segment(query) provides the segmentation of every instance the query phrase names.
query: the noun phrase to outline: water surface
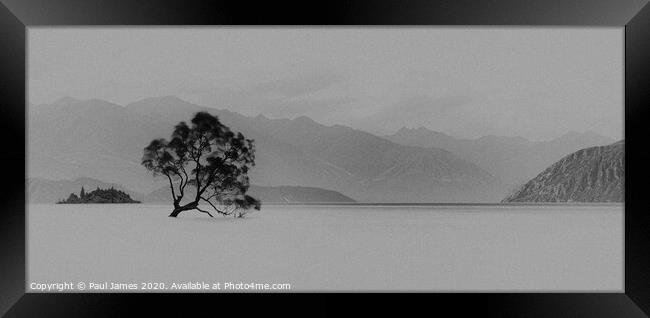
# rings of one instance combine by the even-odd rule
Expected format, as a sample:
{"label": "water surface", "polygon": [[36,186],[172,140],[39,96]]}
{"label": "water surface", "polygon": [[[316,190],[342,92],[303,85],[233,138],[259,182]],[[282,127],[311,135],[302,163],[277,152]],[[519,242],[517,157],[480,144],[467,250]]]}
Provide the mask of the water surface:
{"label": "water surface", "polygon": [[212,218],[197,212],[186,212],[176,219],[167,217],[171,210],[171,206],[118,204],[74,205],[33,205],[28,205],[28,291],[30,282],[162,282],[166,284],[185,281],[222,282],[290,283],[293,291],[619,291],[623,288],[623,205],[483,206],[462,205],[446,206],[298,206],[266,206],[246,219]]}

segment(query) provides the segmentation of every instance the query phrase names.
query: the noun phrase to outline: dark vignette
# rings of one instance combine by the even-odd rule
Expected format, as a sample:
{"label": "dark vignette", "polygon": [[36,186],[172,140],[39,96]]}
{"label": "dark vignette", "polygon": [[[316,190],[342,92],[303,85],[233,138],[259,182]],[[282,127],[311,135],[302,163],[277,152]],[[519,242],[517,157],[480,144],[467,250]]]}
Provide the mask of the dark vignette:
{"label": "dark vignette", "polygon": [[111,1],[93,0],[2,0],[19,18],[26,25],[163,25],[167,24],[202,25],[228,24],[243,25],[477,25],[563,25],[586,26],[624,26],[648,0],[441,0],[352,0],[330,1],[321,0],[309,1],[258,1],[242,0],[238,1],[180,0],[115,0]]}
{"label": "dark vignette", "polygon": [[25,26],[0,3],[0,126],[3,145],[0,151],[0,165],[5,168],[2,174],[4,181],[0,182],[0,189],[2,205],[0,205],[0,269],[0,313],[4,312],[24,294],[25,274],[25,193],[24,184],[25,172],[25,59]]}
{"label": "dark vignette", "polygon": [[[650,255],[648,251],[650,216],[645,213],[643,184],[649,174],[642,164],[648,161],[644,126],[650,94],[648,87],[650,76],[650,7],[646,7],[630,21],[647,0],[602,0],[544,1],[522,0],[478,1],[378,1],[304,2],[300,4],[269,2],[255,5],[247,1],[231,2],[152,0],[129,1],[71,0],[2,0],[11,12],[0,5],[0,77],[0,111],[5,142],[0,158],[11,174],[1,183],[3,201],[0,225],[0,314],[20,298],[6,316],[131,316],[137,314],[151,314],[157,310],[184,316],[197,312],[210,316],[225,314],[298,315],[331,314],[396,314],[401,316],[423,310],[432,314],[449,311],[456,316],[526,317],[645,317],[640,309],[650,314]],[[231,24],[246,25],[265,24],[288,25],[298,24],[393,25],[546,25],[621,26],[626,24],[626,140],[627,148],[626,165],[635,173],[626,177],[626,294],[374,294],[361,296],[356,294],[299,294],[295,295],[227,294],[166,294],[162,295],[140,294],[24,294],[25,264],[25,189],[17,186],[15,181],[25,177],[25,29],[25,25],[98,25]]]}
{"label": "dark vignette", "polygon": [[648,149],[648,126],[650,98],[650,5],[646,5],[626,26],[625,77],[625,103],[626,170],[634,172],[626,176],[625,193],[626,206],[625,211],[625,286],[626,294],[646,312],[650,314],[650,249],[650,216],[647,202],[648,196],[646,180],[650,177],[648,169],[644,168],[650,161],[650,153]]}

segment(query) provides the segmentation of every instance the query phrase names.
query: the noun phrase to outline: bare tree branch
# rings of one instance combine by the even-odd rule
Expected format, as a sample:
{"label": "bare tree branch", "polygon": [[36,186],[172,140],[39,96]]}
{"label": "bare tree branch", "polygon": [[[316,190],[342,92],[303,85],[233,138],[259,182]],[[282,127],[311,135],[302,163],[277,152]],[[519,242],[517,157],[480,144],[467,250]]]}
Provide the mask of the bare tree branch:
{"label": "bare tree branch", "polygon": [[199,211],[207,214],[211,217],[213,217],[213,216],[210,212],[200,209],[198,206],[194,208]]}
{"label": "bare tree branch", "polygon": [[211,205],[214,210],[221,214],[225,214],[225,213],[217,208],[213,203],[208,200],[204,198],[200,198],[209,204],[210,205]]}
{"label": "bare tree branch", "polygon": [[176,202],[177,198],[175,192],[172,180],[169,174],[165,174],[167,177],[169,181],[172,194],[173,201]]}

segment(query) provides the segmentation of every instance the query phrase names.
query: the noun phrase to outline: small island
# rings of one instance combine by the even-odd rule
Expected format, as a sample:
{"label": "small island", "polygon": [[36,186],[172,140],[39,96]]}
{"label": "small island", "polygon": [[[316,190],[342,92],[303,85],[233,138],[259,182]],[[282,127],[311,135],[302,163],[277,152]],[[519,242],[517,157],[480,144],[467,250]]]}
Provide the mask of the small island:
{"label": "small island", "polygon": [[89,192],[85,192],[85,190],[82,186],[79,196],[72,192],[67,199],[57,201],[56,204],[76,204],[99,203],[141,203],[140,201],[134,200],[126,193],[122,191],[117,190],[112,187],[109,189],[100,189],[99,186],[96,190]]}

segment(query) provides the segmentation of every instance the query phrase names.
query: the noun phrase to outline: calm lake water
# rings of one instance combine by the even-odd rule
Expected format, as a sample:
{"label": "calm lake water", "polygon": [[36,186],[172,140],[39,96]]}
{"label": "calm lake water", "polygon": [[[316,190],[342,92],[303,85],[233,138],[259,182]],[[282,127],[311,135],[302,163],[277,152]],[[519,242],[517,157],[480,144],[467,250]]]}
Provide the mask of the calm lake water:
{"label": "calm lake water", "polygon": [[27,288],[33,283],[79,282],[162,283],[167,287],[174,283],[199,282],[212,283],[289,283],[293,291],[621,291],[623,287],[623,205],[571,206],[268,206],[244,219],[218,217],[212,218],[197,212],[186,212],[176,219],[167,217],[171,206],[149,205],[40,205],[28,205]]}

